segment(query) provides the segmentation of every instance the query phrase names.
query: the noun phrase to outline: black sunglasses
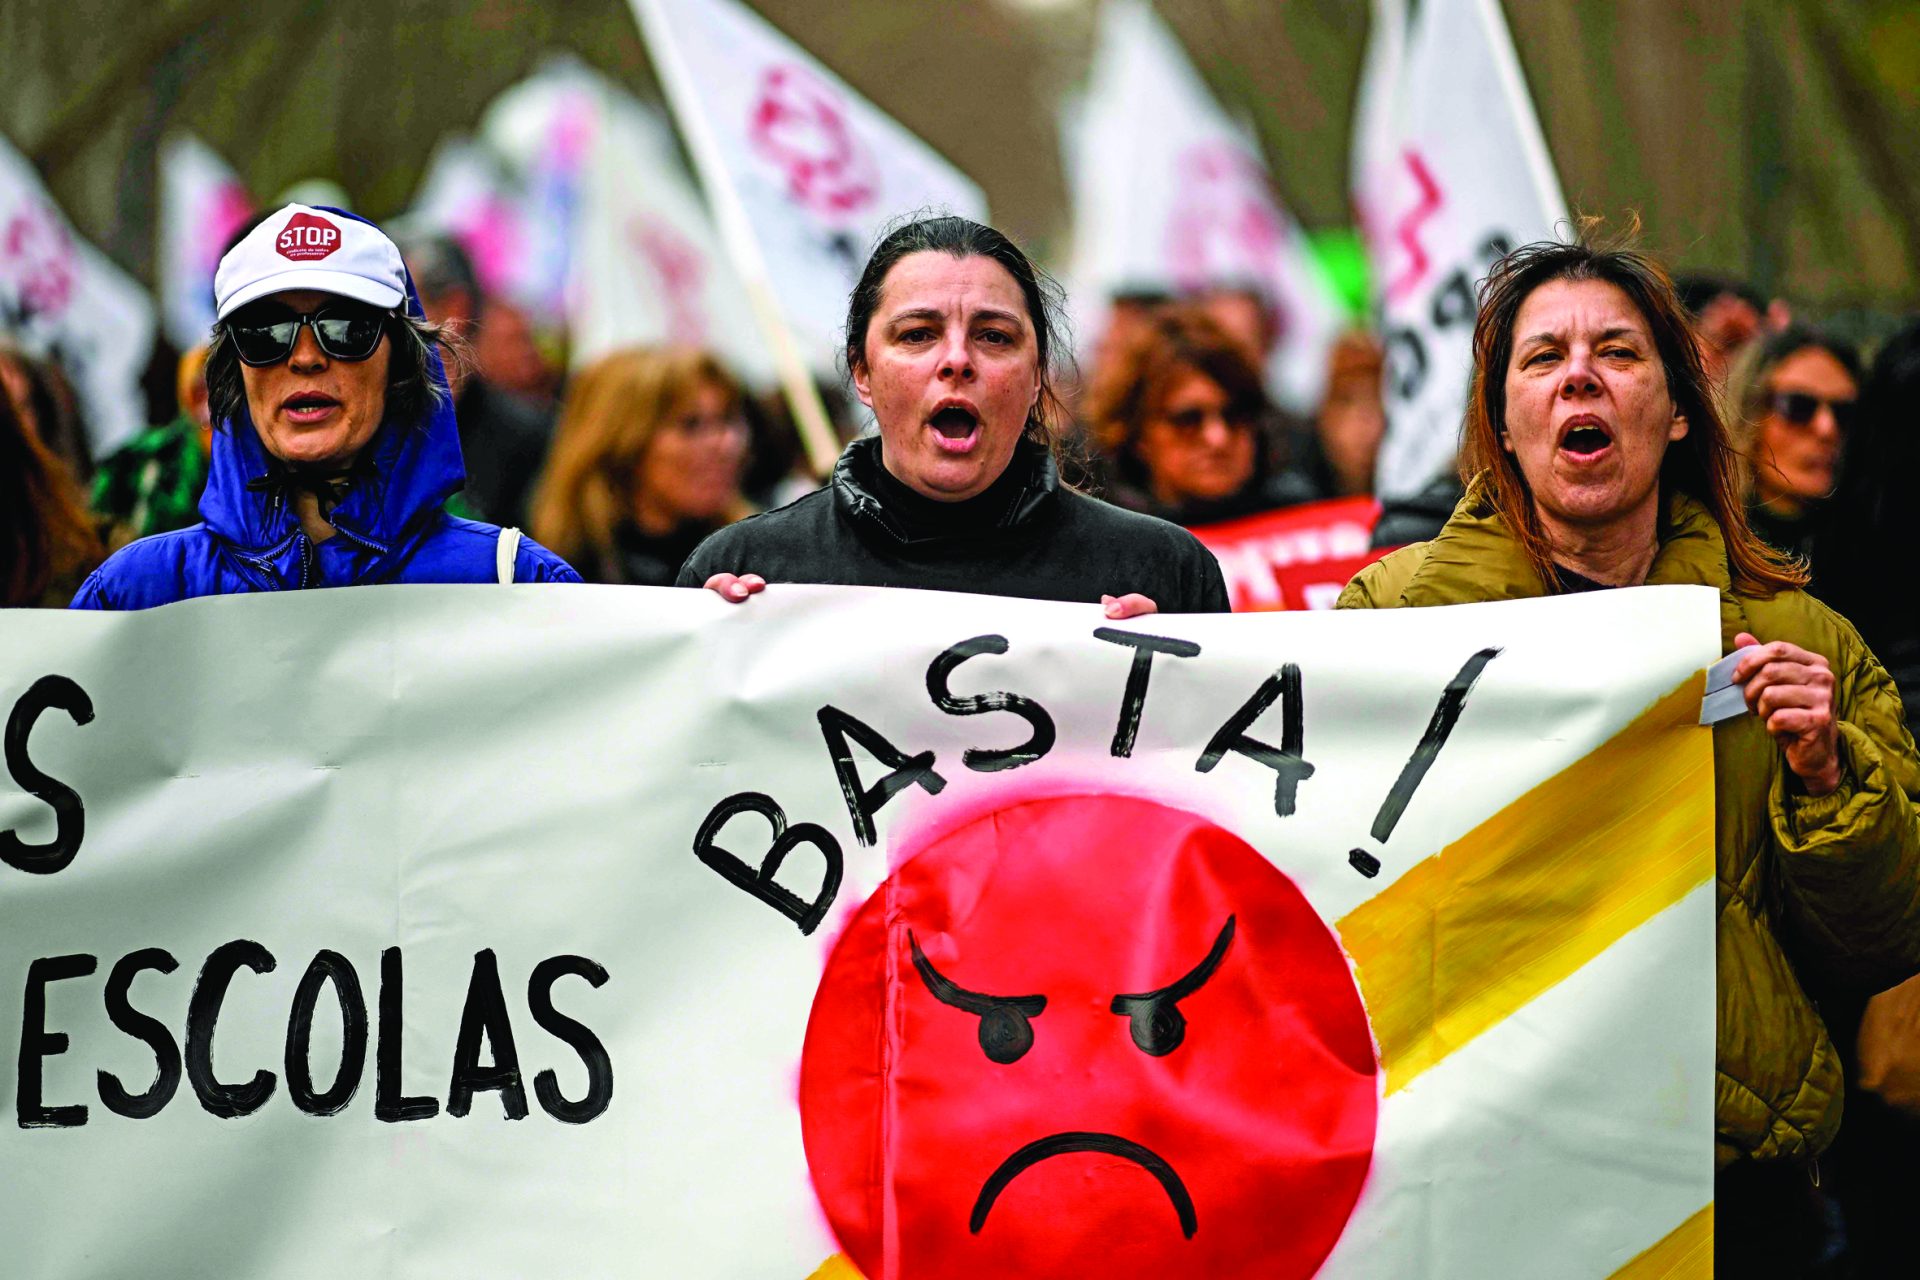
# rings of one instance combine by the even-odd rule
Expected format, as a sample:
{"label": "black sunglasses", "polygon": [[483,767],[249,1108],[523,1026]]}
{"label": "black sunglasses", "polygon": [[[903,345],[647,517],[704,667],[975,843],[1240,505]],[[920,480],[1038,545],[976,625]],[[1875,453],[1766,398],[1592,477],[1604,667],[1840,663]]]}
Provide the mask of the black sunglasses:
{"label": "black sunglasses", "polygon": [[[1215,411],[1198,407],[1184,409],[1165,415],[1165,419],[1180,435],[1197,437],[1204,429],[1210,417],[1214,416]],[[1256,423],[1257,414],[1248,407],[1240,405],[1230,405],[1219,411],[1218,415],[1230,431],[1236,432],[1252,428]]]}
{"label": "black sunglasses", "polygon": [[1843,432],[1853,428],[1857,416],[1858,402],[1854,399],[1831,399],[1801,392],[1775,392],[1771,399],[1772,411],[1793,426],[1803,428],[1810,425],[1823,405],[1831,410],[1836,426]]}
{"label": "black sunglasses", "polygon": [[243,309],[225,323],[240,362],[256,367],[276,364],[290,357],[302,325],[311,326],[318,346],[328,358],[357,363],[372,356],[385,332],[388,313],[365,304],[344,300],[331,301],[309,313],[298,313],[278,304]]}

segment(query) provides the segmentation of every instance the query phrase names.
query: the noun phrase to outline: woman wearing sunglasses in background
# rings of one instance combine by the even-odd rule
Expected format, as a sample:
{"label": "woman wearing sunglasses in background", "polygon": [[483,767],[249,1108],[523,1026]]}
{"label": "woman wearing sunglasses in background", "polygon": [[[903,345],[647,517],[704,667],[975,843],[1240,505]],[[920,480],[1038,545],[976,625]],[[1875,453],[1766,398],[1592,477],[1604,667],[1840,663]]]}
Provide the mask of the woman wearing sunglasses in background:
{"label": "woman wearing sunglasses in background", "polygon": [[1131,336],[1089,390],[1085,411],[1091,435],[1110,465],[1107,497],[1114,503],[1189,527],[1255,514],[1319,497],[1303,474],[1274,468],[1269,427],[1273,412],[1259,372],[1233,338],[1210,315],[1194,306],[1163,309]]}
{"label": "woman wearing sunglasses in background", "polygon": [[290,205],[265,219],[224,256],[214,279],[218,320],[205,371],[216,429],[200,524],[138,540],[110,557],[80,588],[73,607],[130,610],[206,595],[379,583],[576,582],[579,576],[554,554],[508,530],[447,516],[441,506],[465,481],[455,420],[439,351],[445,336],[426,321],[396,246],[373,224],[337,210]]}
{"label": "woman wearing sunglasses in background", "polygon": [[[1860,371],[1858,356],[1850,347],[1801,326],[1792,326],[1749,347],[1730,372],[1727,385],[1728,415],[1738,449],[1747,459],[1749,525],[1769,546],[1795,556],[1809,557],[1824,521],[1826,501],[1836,489],[1842,448],[1855,415]],[[1821,594],[1817,564],[1811,591]]]}

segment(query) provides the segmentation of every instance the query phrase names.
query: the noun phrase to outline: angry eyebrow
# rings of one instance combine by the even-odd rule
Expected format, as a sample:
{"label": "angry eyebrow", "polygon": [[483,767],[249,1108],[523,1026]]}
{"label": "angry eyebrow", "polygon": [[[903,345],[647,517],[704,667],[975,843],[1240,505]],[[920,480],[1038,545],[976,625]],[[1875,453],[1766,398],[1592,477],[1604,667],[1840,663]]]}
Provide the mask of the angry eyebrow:
{"label": "angry eyebrow", "polygon": [[1147,992],[1115,995],[1110,1005],[1110,1012],[1128,1017],[1132,1039],[1138,1048],[1153,1057],[1164,1057],[1172,1053],[1184,1042],[1187,1023],[1178,1003],[1199,989],[1212,975],[1225,957],[1236,932],[1236,916],[1229,915],[1207,956],[1193,970],[1169,985]]}
{"label": "angry eyebrow", "polygon": [[[1602,330],[1595,338],[1596,343],[1606,342],[1628,337],[1640,338],[1644,336],[1640,328],[1623,325],[1615,325]],[[1561,333],[1541,332],[1527,337],[1517,345],[1521,347],[1545,343],[1549,344],[1564,342],[1564,337]]]}
{"label": "angry eyebrow", "polygon": [[1047,1002],[1045,995],[1000,996],[976,992],[961,987],[939,972],[921,949],[913,932],[908,930],[913,965],[929,992],[940,1002],[976,1015],[984,1015],[998,1008],[1011,1007],[1030,1017],[1040,1015]]}
{"label": "angry eyebrow", "polygon": [[1230,914],[1207,956],[1191,971],[1171,984],[1148,992],[1116,995],[1110,1009],[1115,1013],[1127,1013],[1132,1005],[1166,1000],[1177,1001],[1194,993],[1212,976],[1225,956],[1236,932],[1236,917]]}

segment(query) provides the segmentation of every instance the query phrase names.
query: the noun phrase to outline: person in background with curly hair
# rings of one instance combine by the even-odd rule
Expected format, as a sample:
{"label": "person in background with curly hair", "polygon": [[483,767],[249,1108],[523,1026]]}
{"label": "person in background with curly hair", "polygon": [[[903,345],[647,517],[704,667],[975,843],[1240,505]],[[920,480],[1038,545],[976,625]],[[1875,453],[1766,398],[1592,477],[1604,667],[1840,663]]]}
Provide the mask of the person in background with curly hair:
{"label": "person in background with curly hair", "polygon": [[1269,426],[1274,415],[1258,369],[1250,360],[1243,344],[1206,311],[1196,306],[1169,306],[1138,327],[1115,352],[1088,393],[1084,415],[1093,440],[1107,460],[1111,476],[1107,497],[1119,505],[1190,527],[1241,517],[1311,500],[1321,495],[1302,473],[1277,469]]}

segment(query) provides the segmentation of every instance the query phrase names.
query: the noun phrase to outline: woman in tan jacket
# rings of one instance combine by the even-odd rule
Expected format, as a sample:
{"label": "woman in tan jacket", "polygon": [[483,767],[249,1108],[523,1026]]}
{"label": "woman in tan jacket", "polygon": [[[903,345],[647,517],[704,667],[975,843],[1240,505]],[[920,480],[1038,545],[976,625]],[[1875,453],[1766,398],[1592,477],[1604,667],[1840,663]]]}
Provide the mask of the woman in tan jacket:
{"label": "woman in tan jacket", "polygon": [[1723,1275],[1799,1275],[1823,1234],[1808,1174],[1841,1123],[1842,1065],[1802,981],[1873,992],[1920,971],[1920,771],[1892,684],[1850,623],[1802,592],[1804,569],[1771,553],[1748,529],[1738,489],[1738,468],[1682,307],[1661,267],[1629,250],[1541,242],[1503,259],[1483,285],[1474,341],[1475,367],[1462,451],[1468,492],[1436,539],[1399,550],[1361,573],[1341,596],[1342,607],[1407,607],[1517,598],[1646,584],[1699,583],[1719,589],[1725,647],[1760,646],[1735,669],[1752,712],[1714,728],[1718,879],[1717,1259]]}

